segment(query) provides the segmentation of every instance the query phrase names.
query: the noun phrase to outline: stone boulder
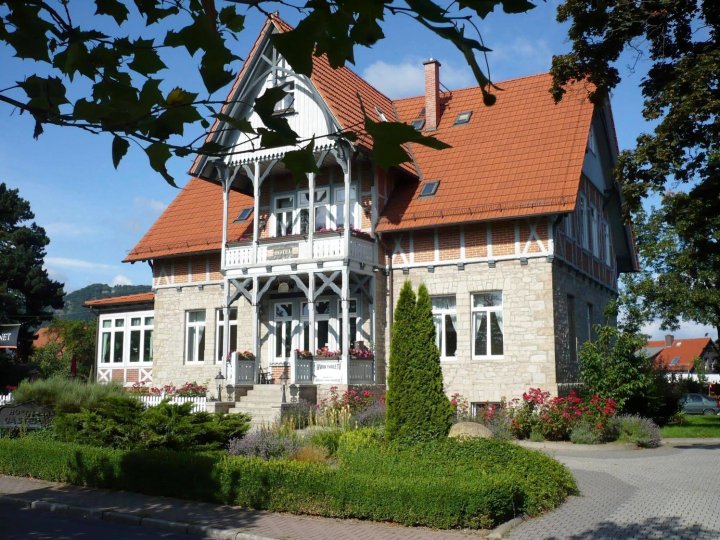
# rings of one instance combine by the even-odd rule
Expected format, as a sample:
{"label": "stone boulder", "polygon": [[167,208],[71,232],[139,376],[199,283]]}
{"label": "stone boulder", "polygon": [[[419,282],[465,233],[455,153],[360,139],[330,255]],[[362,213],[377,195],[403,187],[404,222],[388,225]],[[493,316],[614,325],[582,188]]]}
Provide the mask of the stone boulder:
{"label": "stone boulder", "polygon": [[455,438],[492,438],[493,435],[489,428],[479,423],[473,422],[458,422],[451,427],[448,437]]}

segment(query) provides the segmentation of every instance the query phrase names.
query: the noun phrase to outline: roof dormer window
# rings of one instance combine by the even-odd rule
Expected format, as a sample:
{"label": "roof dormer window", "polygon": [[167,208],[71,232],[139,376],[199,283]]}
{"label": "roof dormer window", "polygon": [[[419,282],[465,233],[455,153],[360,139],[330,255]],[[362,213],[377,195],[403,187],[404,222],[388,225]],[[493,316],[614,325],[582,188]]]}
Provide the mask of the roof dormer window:
{"label": "roof dormer window", "polygon": [[454,123],[454,125],[460,125],[469,123],[470,120],[472,115],[472,111],[466,111],[458,114]]}
{"label": "roof dormer window", "polygon": [[252,213],[253,212],[253,208],[252,207],[248,207],[241,210],[238,216],[234,221],[235,223],[239,222],[246,221]]}
{"label": "roof dormer window", "polygon": [[434,180],[425,182],[421,189],[419,197],[430,197],[435,195],[437,191],[439,184],[439,180]]}

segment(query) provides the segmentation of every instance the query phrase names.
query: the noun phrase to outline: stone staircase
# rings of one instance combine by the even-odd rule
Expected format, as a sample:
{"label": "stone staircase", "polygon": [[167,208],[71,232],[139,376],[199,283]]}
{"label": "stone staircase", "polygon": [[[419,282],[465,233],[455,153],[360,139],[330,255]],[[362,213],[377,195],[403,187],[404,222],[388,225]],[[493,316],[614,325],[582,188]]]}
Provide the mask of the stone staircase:
{"label": "stone staircase", "polygon": [[251,427],[256,428],[264,426],[268,426],[280,420],[282,393],[282,385],[266,384],[262,385],[256,385],[237,401],[234,406],[229,409],[229,413],[245,413],[250,415],[251,419]]}

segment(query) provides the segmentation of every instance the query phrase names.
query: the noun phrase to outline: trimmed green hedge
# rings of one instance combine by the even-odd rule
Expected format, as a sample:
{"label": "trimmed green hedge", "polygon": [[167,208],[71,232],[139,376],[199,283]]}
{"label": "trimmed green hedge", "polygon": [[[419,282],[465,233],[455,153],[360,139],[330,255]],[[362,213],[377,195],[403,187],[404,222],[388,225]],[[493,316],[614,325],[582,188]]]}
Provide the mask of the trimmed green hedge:
{"label": "trimmed green hedge", "polygon": [[192,453],[161,450],[124,451],[53,442],[28,437],[20,439],[0,439],[0,474],[27,476],[77,484],[237,505],[251,508],[345,518],[358,518],[443,528],[471,527],[488,528],[521,513],[535,514],[555,506],[576,490],[573,479],[563,466],[546,456],[511,444],[492,440],[464,441],[448,440],[405,448],[388,447],[372,441],[346,449],[340,448],[338,467],[283,460],[267,461],[215,453]]}

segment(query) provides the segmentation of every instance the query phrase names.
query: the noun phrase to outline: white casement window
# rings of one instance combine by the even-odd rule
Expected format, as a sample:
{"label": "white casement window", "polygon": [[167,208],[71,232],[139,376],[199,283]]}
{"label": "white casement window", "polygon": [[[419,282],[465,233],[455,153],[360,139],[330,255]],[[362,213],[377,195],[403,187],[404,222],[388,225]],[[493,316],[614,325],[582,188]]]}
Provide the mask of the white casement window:
{"label": "white casement window", "polygon": [[604,255],[604,260],[608,266],[612,266],[612,256],[611,245],[610,230],[608,222],[603,222],[603,233]]}
{"label": "white casement window", "polygon": [[295,111],[294,104],[295,106],[295,82],[289,79],[283,78],[277,80],[277,86],[280,86],[287,93],[284,98],[275,103],[274,110],[274,115],[280,116],[294,113]]}
{"label": "white casement window", "polygon": [[598,154],[597,142],[595,134],[595,131],[593,127],[591,127],[588,137],[587,146],[587,150],[589,150],[593,155],[597,156]]}
{"label": "white casement window", "polygon": [[[351,348],[357,340],[358,332],[358,323],[360,315],[359,308],[359,302],[355,299],[349,299],[349,340]],[[342,301],[338,300],[337,305],[338,315],[337,319],[338,323],[337,330],[337,337],[338,349],[342,350],[343,344],[343,334],[342,330],[343,326],[342,309]]]}
{"label": "white casement window", "polygon": [[314,306],[315,310],[315,341],[311,346],[310,339],[309,306],[307,302],[303,302],[301,307],[302,337],[302,349],[314,353],[317,349],[325,347],[331,347],[330,339],[331,333],[330,329],[331,321],[331,315],[330,310],[331,304],[328,299],[315,300]]}
{"label": "white casement window", "polygon": [[277,196],[274,201],[274,211],[273,215],[274,221],[274,237],[280,237],[293,234],[295,207],[294,195]]}
{"label": "white casement window", "polygon": [[587,340],[591,340],[593,336],[593,328],[592,330],[594,317],[593,303],[586,303],[587,317],[587,329],[586,327],[587,335]]}
{"label": "white casement window", "polygon": [[456,300],[455,296],[440,296],[431,298],[432,304],[432,312],[436,333],[436,344],[440,352],[441,358],[453,358],[456,356],[457,344],[457,319]]}
{"label": "white casement window", "polygon": [[152,311],[109,315],[100,317],[100,341],[99,364],[151,364],[153,359],[153,338],[154,320]]}
{"label": "white casement window", "polygon": [[292,351],[293,327],[293,302],[279,302],[274,304],[273,317],[273,334],[274,340],[273,355],[275,360],[289,360]]}
{"label": "white casement window", "polygon": [[154,320],[153,316],[147,317],[138,316],[130,318],[129,347],[129,361],[132,363],[152,363],[153,357],[153,338]]}
{"label": "white casement window", "polygon": [[[222,308],[216,310],[216,361],[223,361],[225,324],[224,321],[224,312]],[[232,351],[236,349],[237,343],[237,308],[229,308],[230,339],[229,350]]]}
{"label": "white casement window", "polygon": [[[345,191],[344,187],[335,188],[334,195],[334,219],[336,228],[344,228],[344,215],[345,195]],[[357,216],[356,208],[357,204],[356,187],[351,185],[350,194],[350,227],[357,227],[358,225],[356,220]]]}
{"label": "white casement window", "polygon": [[600,255],[599,246],[600,248],[599,235],[599,223],[597,210],[594,204],[591,203],[589,211],[589,227],[591,243],[592,252],[595,257],[599,257]]}
{"label": "white casement window", "polygon": [[[315,232],[325,230],[330,228],[329,217],[330,212],[329,195],[327,188],[315,189],[314,203],[315,207]],[[297,221],[299,221],[299,234],[308,234],[310,225],[309,214],[309,191],[303,191],[299,193],[298,211],[299,215]]]}
{"label": "white casement window", "polygon": [[205,351],[205,335],[206,315],[205,310],[194,310],[186,312],[186,335],[185,354],[186,362],[191,363],[203,362]]}
{"label": "white casement window", "polygon": [[586,200],[583,194],[579,194],[578,209],[579,214],[578,218],[579,232],[578,239],[580,242],[582,247],[589,249],[589,241],[588,220],[587,216],[588,212]]}
{"label": "white casement window", "polygon": [[472,297],[473,353],[473,357],[487,357],[502,356],[504,343],[502,300],[502,292],[498,291],[475,293]]}

